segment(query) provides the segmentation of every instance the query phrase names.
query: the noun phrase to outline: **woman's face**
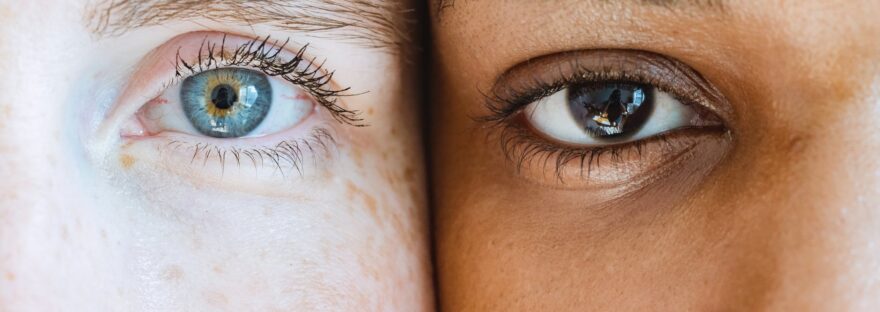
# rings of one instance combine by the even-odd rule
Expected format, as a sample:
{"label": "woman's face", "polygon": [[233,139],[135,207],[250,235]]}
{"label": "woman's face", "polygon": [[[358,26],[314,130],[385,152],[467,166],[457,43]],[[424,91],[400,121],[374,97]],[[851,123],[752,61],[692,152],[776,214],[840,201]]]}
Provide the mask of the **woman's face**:
{"label": "woman's face", "polygon": [[674,310],[805,310],[876,310],[880,304],[880,247],[875,243],[880,235],[880,124],[880,25],[876,18],[880,3],[871,1],[618,1],[457,1],[432,4],[436,54],[438,104],[432,109],[435,183],[436,264],[441,306],[451,311],[574,310],[654,310],[661,306]]}
{"label": "woman's face", "polygon": [[333,0],[252,2],[244,1],[8,1],[0,2],[0,177],[0,310],[389,310],[412,311],[429,309],[432,303],[422,158],[416,122],[418,85],[411,56],[410,3]]}

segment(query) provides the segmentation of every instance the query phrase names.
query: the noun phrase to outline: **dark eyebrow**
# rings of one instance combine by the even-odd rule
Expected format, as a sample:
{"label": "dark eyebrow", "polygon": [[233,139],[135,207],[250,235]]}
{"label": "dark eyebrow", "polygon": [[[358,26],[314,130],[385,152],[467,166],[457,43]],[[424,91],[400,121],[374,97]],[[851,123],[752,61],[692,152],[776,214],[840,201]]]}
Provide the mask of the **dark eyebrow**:
{"label": "dark eyebrow", "polygon": [[135,28],[160,25],[171,20],[192,20],[201,19],[246,25],[265,24],[281,29],[300,32],[307,32],[311,35],[351,41],[367,47],[389,49],[402,49],[412,41],[408,31],[413,9],[404,7],[400,1],[340,0],[235,0],[222,1],[200,0],[100,0],[87,8],[84,16],[87,27],[98,37],[119,36]]}
{"label": "dark eyebrow", "polygon": [[[669,9],[674,9],[680,7],[696,7],[704,9],[723,11],[725,6],[726,0],[593,0],[583,2],[599,2],[610,3],[614,2],[621,3],[628,3],[640,5],[652,5],[662,7]],[[467,0],[431,0],[434,4],[433,9],[435,18],[439,18],[444,11],[454,8],[457,1],[460,2],[467,2]]]}

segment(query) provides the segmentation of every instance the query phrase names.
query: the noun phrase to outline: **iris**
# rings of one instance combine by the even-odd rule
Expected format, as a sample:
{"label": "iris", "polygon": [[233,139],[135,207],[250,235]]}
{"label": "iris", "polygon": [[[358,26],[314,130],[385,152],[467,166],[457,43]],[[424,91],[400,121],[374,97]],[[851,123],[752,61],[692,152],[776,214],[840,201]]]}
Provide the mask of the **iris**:
{"label": "iris", "polygon": [[272,88],[266,75],[258,71],[240,68],[221,68],[205,71],[185,79],[181,86],[181,102],[185,113],[190,122],[200,133],[217,138],[231,138],[244,136],[253,131],[266,117],[271,106],[272,98]]}
{"label": "iris", "polygon": [[601,138],[624,137],[633,134],[643,126],[653,110],[653,87],[630,83],[593,83],[571,86],[568,95],[569,109],[573,117],[582,125],[583,129],[594,136]]}

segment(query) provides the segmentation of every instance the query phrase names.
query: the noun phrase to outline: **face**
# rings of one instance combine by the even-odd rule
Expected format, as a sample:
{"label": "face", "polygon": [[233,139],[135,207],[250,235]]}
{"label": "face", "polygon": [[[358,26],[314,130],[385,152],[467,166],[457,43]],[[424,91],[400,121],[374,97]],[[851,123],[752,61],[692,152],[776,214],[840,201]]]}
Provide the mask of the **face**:
{"label": "face", "polygon": [[409,22],[410,3],[351,1],[272,1],[254,5],[245,1],[4,1],[0,2],[0,94],[0,220],[0,310],[390,310],[413,311],[429,309],[432,302],[422,165],[417,120],[417,84]]}
{"label": "face", "polygon": [[724,310],[877,309],[880,304],[880,250],[876,243],[880,235],[880,170],[878,120],[880,113],[880,25],[875,17],[880,7],[875,1],[653,1],[457,1],[432,4],[439,103],[433,106],[436,246],[440,306],[451,311],[582,310],[585,305],[597,310]]}

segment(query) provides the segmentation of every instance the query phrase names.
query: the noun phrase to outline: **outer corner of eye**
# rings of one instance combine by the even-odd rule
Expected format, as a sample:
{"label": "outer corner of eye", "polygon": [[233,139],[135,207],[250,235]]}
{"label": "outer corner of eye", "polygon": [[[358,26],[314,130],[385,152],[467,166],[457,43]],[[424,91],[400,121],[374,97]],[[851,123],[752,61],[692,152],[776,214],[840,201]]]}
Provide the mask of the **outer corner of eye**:
{"label": "outer corner of eye", "polygon": [[525,118],[531,127],[549,139],[577,146],[593,147],[638,140],[692,125],[697,113],[693,107],[684,104],[672,95],[648,85],[620,82],[596,82],[582,85],[573,85],[531,104],[524,110]]}

